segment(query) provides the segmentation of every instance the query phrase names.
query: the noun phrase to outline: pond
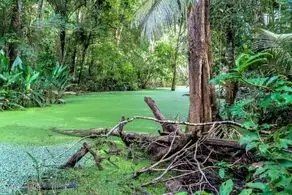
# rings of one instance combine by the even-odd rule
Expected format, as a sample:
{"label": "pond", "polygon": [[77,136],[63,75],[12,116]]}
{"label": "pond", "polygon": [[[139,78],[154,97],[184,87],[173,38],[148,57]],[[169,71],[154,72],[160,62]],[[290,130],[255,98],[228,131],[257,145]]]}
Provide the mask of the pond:
{"label": "pond", "polygon": [[[70,142],[73,138],[53,133],[49,129],[56,127],[64,129],[78,129],[102,127],[111,128],[120,120],[121,116],[130,117],[137,115],[152,116],[150,109],[144,102],[144,96],[150,96],[156,101],[163,114],[169,119],[173,119],[179,117],[181,121],[186,119],[188,111],[188,97],[182,95],[187,92],[187,88],[183,87],[179,87],[175,92],[165,89],[147,90],[127,92],[109,92],[93,93],[77,96],[73,96],[66,98],[66,104],[62,105],[55,105],[44,108],[32,108],[21,111],[12,111],[0,113],[0,143],[12,143],[30,145],[46,145]],[[145,132],[151,132],[156,133],[160,126],[150,121],[137,121],[126,126],[126,131]]]}
{"label": "pond", "polygon": [[[29,176],[36,175],[34,157],[43,166],[39,171],[44,172],[52,167],[57,167],[64,163],[80,146],[80,144],[72,145],[79,139],[53,133],[49,130],[55,127],[65,129],[78,129],[102,127],[112,128],[120,120],[121,116],[130,117],[137,115],[152,116],[150,109],[144,102],[144,96],[151,96],[157,103],[160,109],[168,119],[173,119],[179,116],[181,120],[185,120],[188,112],[188,97],[182,95],[188,92],[186,88],[181,87],[177,91],[173,92],[167,89],[148,90],[128,92],[113,92],[93,93],[77,96],[66,97],[66,104],[60,105],[54,105],[44,108],[32,108],[21,111],[0,112],[0,194],[14,194],[23,184]],[[126,126],[124,130],[139,132],[157,133],[159,126],[151,121],[137,121]]]}

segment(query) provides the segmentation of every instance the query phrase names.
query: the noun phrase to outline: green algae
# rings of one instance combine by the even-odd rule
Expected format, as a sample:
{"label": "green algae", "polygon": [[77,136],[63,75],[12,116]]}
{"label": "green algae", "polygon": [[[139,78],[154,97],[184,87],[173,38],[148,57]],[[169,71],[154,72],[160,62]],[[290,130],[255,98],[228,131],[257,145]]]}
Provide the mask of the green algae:
{"label": "green algae", "polygon": [[[109,128],[113,126],[120,120],[121,116],[129,117],[137,115],[152,116],[152,113],[144,102],[144,96],[150,96],[156,101],[160,108],[167,118],[172,119],[179,116],[181,120],[185,120],[187,116],[188,106],[188,97],[182,95],[188,90],[185,88],[179,88],[175,93],[167,89],[148,90],[128,92],[111,92],[93,93],[77,96],[73,96],[66,98],[66,104],[62,105],[54,105],[44,108],[32,108],[19,111],[0,112],[0,143],[10,143],[34,145],[45,145],[69,142],[75,139],[67,136],[59,135],[48,130],[52,128],[72,129],[79,129],[101,127],[105,127]],[[160,126],[150,121],[136,121],[126,126],[126,131],[145,132],[151,132],[156,133]]]}

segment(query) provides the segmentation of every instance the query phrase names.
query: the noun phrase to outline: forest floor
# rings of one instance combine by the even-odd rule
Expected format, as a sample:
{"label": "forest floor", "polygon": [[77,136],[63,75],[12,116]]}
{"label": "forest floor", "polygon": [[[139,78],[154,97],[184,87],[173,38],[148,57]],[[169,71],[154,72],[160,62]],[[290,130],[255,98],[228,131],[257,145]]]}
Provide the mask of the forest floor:
{"label": "forest floor", "polygon": [[[188,91],[183,87],[174,92],[164,89],[129,92],[115,92],[93,93],[80,96],[67,97],[65,105],[55,105],[45,108],[33,108],[22,111],[13,111],[0,113],[0,160],[1,164],[0,169],[0,193],[6,193],[11,192],[22,184],[30,175],[37,175],[38,171],[41,173],[62,164],[80,147],[81,143],[69,148],[72,144],[76,142],[76,138],[66,136],[57,134],[49,130],[52,128],[71,129],[69,128],[79,129],[101,127],[113,127],[122,116],[130,117],[136,115],[152,116],[151,112],[143,100],[144,96],[150,96],[154,98],[167,118],[172,119],[178,116],[183,120],[186,119],[188,108],[188,97],[182,95]],[[119,169],[110,165],[102,171],[98,171],[95,167],[86,166],[82,171],[74,169],[66,172],[64,179],[75,178],[81,185],[79,189],[82,191],[100,192],[98,194],[121,194],[118,180],[125,181],[125,176],[131,173],[146,164],[150,164],[148,160],[142,161],[136,163],[121,157],[116,157],[115,161],[118,162]],[[144,132],[151,132],[156,133],[160,127],[156,124],[145,121],[132,122],[127,127],[127,131]],[[88,158],[80,162],[82,166],[88,165]],[[72,190],[67,192],[72,195]],[[80,193],[77,189],[76,194]]]}

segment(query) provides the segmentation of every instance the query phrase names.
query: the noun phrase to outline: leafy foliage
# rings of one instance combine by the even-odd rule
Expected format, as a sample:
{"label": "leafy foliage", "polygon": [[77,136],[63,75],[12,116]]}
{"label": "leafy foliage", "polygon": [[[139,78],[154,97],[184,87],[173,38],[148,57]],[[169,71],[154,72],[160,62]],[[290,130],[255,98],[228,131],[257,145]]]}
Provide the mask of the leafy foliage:
{"label": "leafy foliage", "polygon": [[233,116],[238,119],[244,120],[243,124],[246,129],[243,134],[240,140],[240,144],[245,146],[247,151],[256,151],[260,162],[256,165],[254,164],[249,167],[249,170],[252,175],[250,182],[246,184],[246,189],[241,192],[241,194],[251,194],[251,192],[261,192],[267,194],[291,194],[292,190],[291,181],[292,181],[291,172],[291,167],[292,157],[291,159],[292,136],[291,132],[292,128],[291,124],[292,88],[292,82],[285,75],[262,75],[256,74],[255,64],[259,68],[264,64],[269,62],[270,54],[266,53],[258,53],[253,55],[247,54],[241,54],[236,61],[236,67],[232,70],[213,79],[210,83],[219,84],[223,84],[227,81],[233,81],[240,82],[242,87],[246,87],[252,92],[234,105],[232,109]]}
{"label": "leafy foliage", "polygon": [[[1,89],[0,94],[0,105],[2,110],[25,107],[30,106],[37,106],[41,107],[46,105],[48,103],[56,103],[58,99],[62,97],[65,90],[70,80],[70,77],[67,72],[65,67],[57,64],[53,70],[51,75],[46,75],[36,71],[32,69],[32,67],[23,64],[22,60],[18,56],[12,64],[11,70],[9,72],[9,63],[2,50],[0,57],[1,61],[0,84]],[[54,95],[50,95],[53,93]]]}

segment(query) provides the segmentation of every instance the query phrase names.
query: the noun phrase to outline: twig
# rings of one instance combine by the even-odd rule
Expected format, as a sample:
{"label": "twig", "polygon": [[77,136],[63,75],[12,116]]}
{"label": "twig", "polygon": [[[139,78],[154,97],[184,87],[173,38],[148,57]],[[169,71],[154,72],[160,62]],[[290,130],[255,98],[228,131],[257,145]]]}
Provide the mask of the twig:
{"label": "twig", "polygon": [[135,178],[142,174],[143,173],[144,173],[151,170],[152,169],[160,164],[169,160],[173,158],[179,154],[182,155],[186,152],[183,152],[183,151],[188,149],[192,147],[192,145],[188,148],[187,148],[192,141],[189,141],[183,148],[167,158],[163,159],[160,160],[149,167],[141,170],[135,173],[133,177]]}
{"label": "twig", "polygon": [[217,121],[213,122],[199,123],[190,123],[186,121],[181,122],[177,121],[167,120],[159,120],[155,118],[149,117],[139,116],[135,116],[131,118],[129,122],[134,120],[136,119],[149,120],[154,121],[160,123],[176,124],[190,126],[201,126],[216,125],[228,124],[238,126],[242,128],[244,128],[241,124],[233,121]]}
{"label": "twig", "polygon": [[115,125],[112,129],[107,132],[106,136],[108,136],[110,135],[122,125],[123,126],[135,120],[149,120],[162,124],[174,124],[190,126],[203,126],[214,125],[212,126],[227,124],[238,126],[242,128],[246,128],[239,123],[232,121],[220,121],[201,123],[190,123],[186,121],[180,122],[181,121],[163,120],[159,120],[155,118],[151,117],[139,116],[134,116],[134,117],[124,120]]}
{"label": "twig", "polygon": [[[218,190],[210,183],[205,174],[202,170],[199,162],[196,157],[197,156],[198,142],[196,142],[196,145],[194,155],[194,160],[196,161],[197,167],[202,176],[201,180],[201,182],[203,177],[205,180],[209,185],[210,186],[212,187],[217,194],[219,194]],[[200,187],[201,189],[201,184]]]}
{"label": "twig", "polygon": [[[199,172],[199,170],[194,170],[196,171],[190,171],[186,173],[176,176],[162,180],[160,181],[162,182],[166,182],[170,180],[172,180],[183,177],[193,174]],[[205,167],[201,169],[202,171],[208,169],[215,168],[219,168],[215,166],[208,166],[210,167]]]}

